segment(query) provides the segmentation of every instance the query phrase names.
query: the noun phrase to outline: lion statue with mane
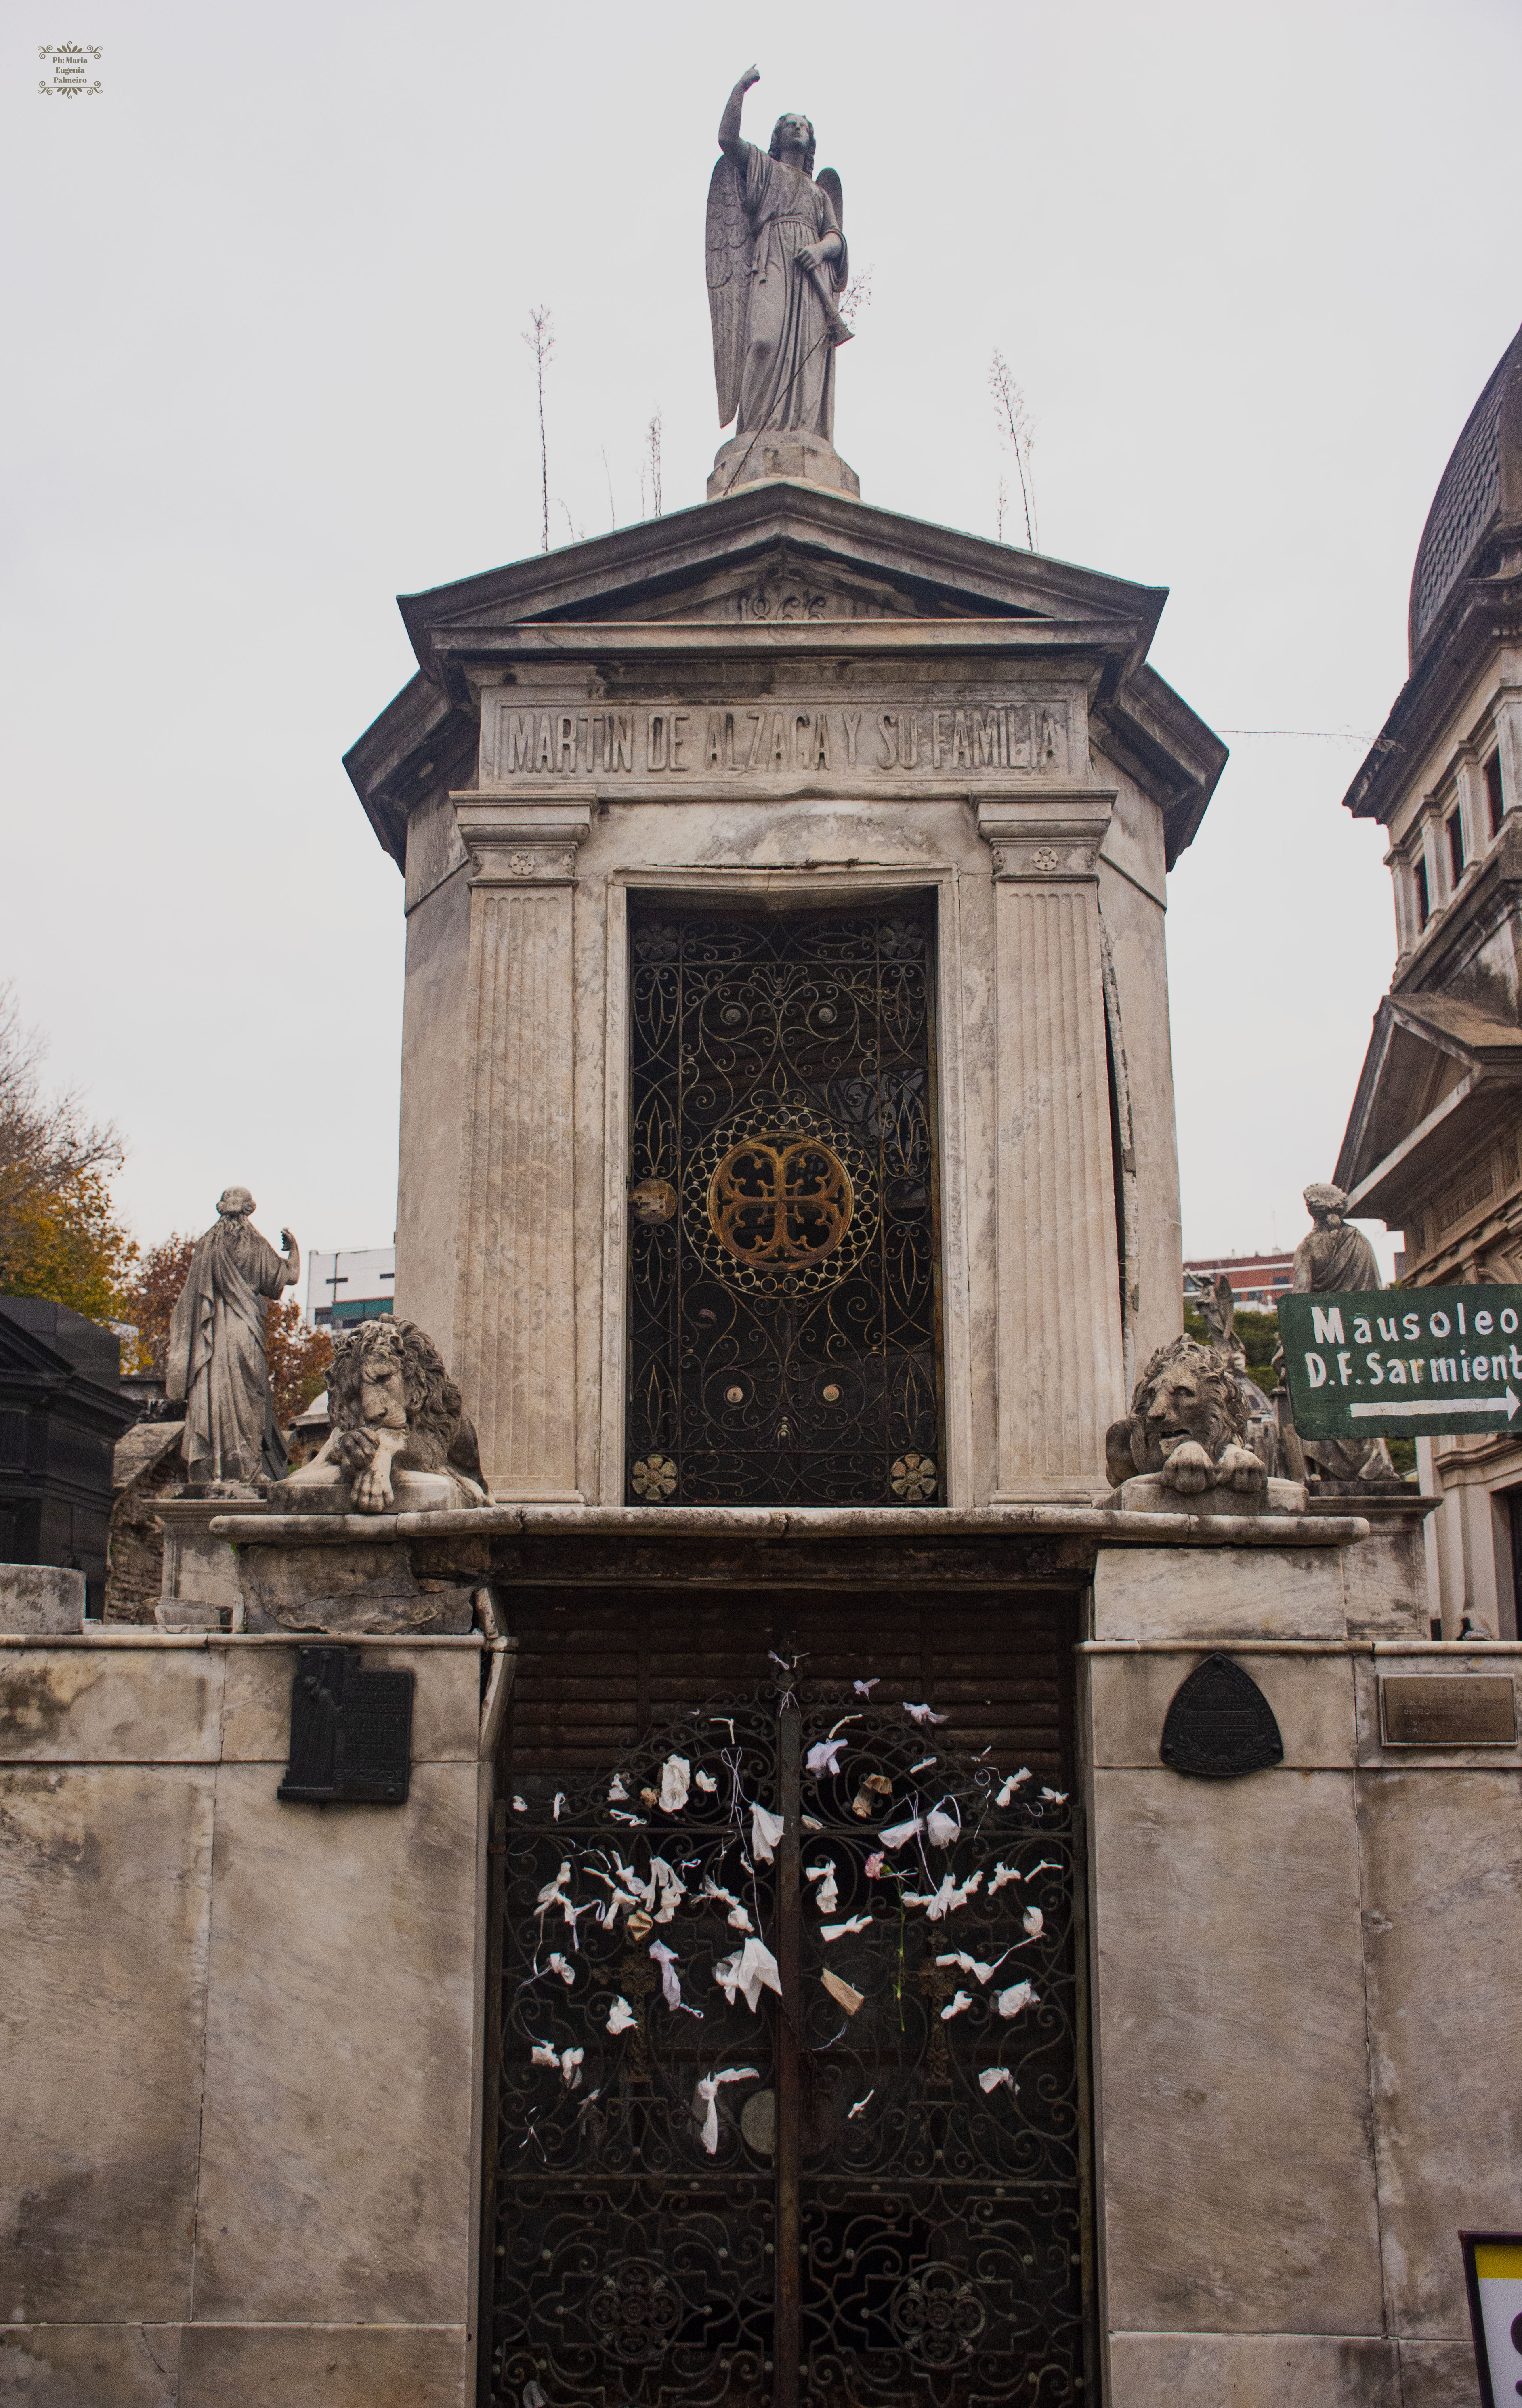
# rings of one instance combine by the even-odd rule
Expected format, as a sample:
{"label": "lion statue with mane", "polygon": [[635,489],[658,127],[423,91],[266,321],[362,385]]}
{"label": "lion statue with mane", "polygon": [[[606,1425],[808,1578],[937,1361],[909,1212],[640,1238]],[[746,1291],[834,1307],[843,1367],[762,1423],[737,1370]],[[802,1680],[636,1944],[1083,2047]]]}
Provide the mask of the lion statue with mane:
{"label": "lion statue with mane", "polygon": [[1267,1488],[1267,1467],[1244,1442],[1248,1422],[1248,1401],[1230,1351],[1181,1336],[1154,1353],[1136,1385],[1129,1415],[1111,1426],[1106,1436],[1106,1469],[1116,1489],[1132,1477],[1151,1474],[1164,1485],[1187,1496],[1217,1485],[1245,1491]]}
{"label": "lion statue with mane", "polygon": [[392,1469],[441,1473],[452,1480],[459,1494],[451,1501],[464,1506],[488,1503],[473,1425],[463,1415],[461,1396],[431,1339],[413,1323],[386,1316],[364,1323],[336,1341],[328,1389],[332,1433],[312,1461],[290,1475],[281,1486],[327,1485],[337,1473],[352,1491],[351,1509],[363,1512],[382,1512],[393,1506]]}

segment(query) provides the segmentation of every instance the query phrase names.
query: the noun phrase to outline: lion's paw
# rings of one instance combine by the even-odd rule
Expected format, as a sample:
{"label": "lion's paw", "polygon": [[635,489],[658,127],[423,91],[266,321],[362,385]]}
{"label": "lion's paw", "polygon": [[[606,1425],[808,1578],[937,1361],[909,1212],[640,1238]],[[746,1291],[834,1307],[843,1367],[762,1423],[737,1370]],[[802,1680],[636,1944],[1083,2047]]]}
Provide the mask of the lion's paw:
{"label": "lion's paw", "polygon": [[362,1512],[379,1513],[390,1508],[395,1503],[390,1482],[372,1468],[362,1474],[354,1484],[352,1497],[353,1509]]}
{"label": "lion's paw", "polygon": [[1159,1476],[1162,1484],[1183,1494],[1197,1494],[1204,1490],[1214,1479],[1214,1469],[1205,1449],[1196,1441],[1186,1440],[1174,1447]]}
{"label": "lion's paw", "polygon": [[1223,1449],[1217,1464],[1217,1477],[1220,1484],[1244,1492],[1266,1486],[1267,1472],[1260,1459],[1252,1451],[1233,1443]]}

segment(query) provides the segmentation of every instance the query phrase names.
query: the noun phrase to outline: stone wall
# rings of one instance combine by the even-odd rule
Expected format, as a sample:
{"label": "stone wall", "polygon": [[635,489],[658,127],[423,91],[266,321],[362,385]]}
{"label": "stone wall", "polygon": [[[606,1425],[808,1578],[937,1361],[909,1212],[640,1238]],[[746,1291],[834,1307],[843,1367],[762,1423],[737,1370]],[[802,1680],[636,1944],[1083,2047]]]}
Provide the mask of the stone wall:
{"label": "stone wall", "polygon": [[[1458,2243],[1460,2227],[1522,2228],[1522,2007],[1514,1972],[1522,1941],[1522,1811],[1516,1746],[1390,1748],[1381,1739],[1380,1679],[1516,1672],[1522,1652],[1351,1635],[1378,1588],[1357,1549],[1182,1555],[1176,1549],[1100,1554],[1082,1708],[1090,1820],[1097,2142],[1108,2400],[1128,2408],[1472,2408],[1478,2397]],[[1258,1683],[1284,1738],[1284,1764],[1240,1779],[1185,1779],[1162,1767],[1157,1745],[1170,1698],[1213,1642]]]}
{"label": "stone wall", "polygon": [[280,1803],[296,1650],[288,1641],[106,1631],[73,1640],[0,1641],[0,1956],[4,1959],[7,2071],[0,2095],[0,2248],[7,2320],[0,2329],[0,2398],[44,2408],[201,2408],[322,2401],[326,2408],[458,2408],[472,2401],[486,1810],[481,1639],[363,1641],[367,1664],[410,1667],[416,1679],[410,1799],[399,1807]]}

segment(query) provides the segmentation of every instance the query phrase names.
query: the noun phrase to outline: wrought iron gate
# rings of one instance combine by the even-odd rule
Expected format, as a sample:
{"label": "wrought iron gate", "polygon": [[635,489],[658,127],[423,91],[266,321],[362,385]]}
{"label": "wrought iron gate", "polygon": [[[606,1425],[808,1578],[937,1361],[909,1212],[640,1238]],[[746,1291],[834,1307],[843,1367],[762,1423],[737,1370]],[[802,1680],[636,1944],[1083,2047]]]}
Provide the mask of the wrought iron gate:
{"label": "wrought iron gate", "polygon": [[631,910],[632,1142],[631,1336],[625,1488],[629,1502],[933,1504],[943,1501],[935,1140],[933,906],[912,896],[877,912],[701,916],[640,905]]}
{"label": "wrought iron gate", "polygon": [[822,1697],[780,1662],[769,1688],[689,1709],[597,1770],[558,1773],[531,1750],[507,1770],[492,2398],[529,2408],[898,2408],[1083,2401],[1086,2173],[1080,2094],[1071,1801],[1040,1773],[960,1754],[880,1685]]}

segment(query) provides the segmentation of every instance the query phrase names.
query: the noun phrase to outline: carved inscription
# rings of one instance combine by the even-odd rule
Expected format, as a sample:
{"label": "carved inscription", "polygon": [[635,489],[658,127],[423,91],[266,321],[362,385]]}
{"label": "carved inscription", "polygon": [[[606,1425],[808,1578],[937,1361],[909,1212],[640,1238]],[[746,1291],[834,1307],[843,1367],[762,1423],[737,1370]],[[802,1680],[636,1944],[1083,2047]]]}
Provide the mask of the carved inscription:
{"label": "carved inscription", "polygon": [[800,707],[794,705],[631,708],[501,708],[496,727],[495,781],[608,778],[811,775],[859,772],[880,775],[935,774],[960,779],[981,772],[1068,774],[1069,728],[1067,704],[990,701],[939,708]]}

